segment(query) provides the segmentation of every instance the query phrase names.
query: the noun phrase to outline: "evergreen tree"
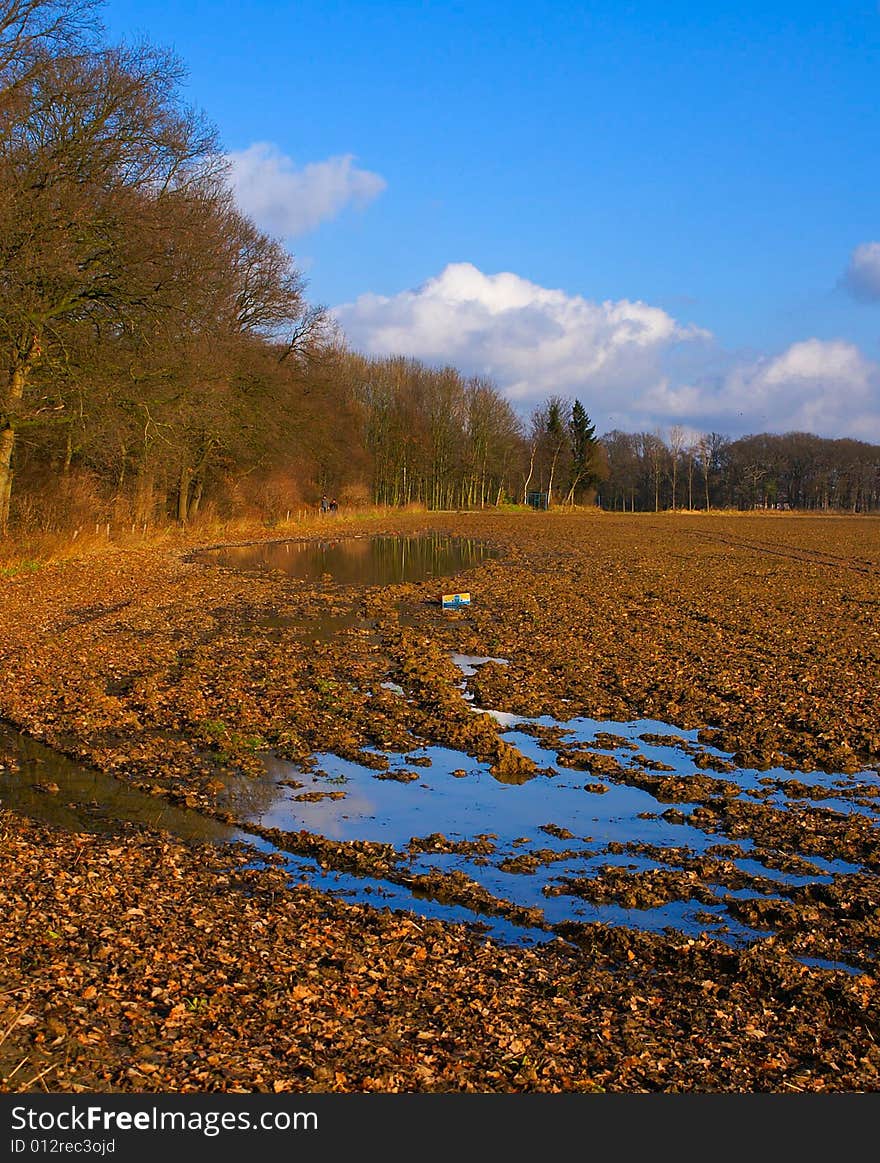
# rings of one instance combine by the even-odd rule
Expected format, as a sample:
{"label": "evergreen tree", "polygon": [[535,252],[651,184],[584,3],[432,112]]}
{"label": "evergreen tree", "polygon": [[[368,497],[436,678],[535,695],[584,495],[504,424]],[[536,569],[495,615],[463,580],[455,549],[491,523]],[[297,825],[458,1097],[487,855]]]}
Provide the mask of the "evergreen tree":
{"label": "evergreen tree", "polygon": [[573,404],[568,422],[568,427],[571,455],[567,503],[573,503],[577,493],[588,488],[596,482],[597,476],[596,454],[598,443],[595,433],[595,426],[580,401],[576,399]]}

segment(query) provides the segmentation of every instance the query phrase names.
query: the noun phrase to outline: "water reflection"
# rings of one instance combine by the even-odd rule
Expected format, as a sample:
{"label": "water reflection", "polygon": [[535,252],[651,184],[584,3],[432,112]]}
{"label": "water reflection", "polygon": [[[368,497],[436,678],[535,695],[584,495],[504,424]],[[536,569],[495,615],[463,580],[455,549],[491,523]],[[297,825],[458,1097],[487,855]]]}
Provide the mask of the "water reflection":
{"label": "water reflection", "polygon": [[[307,770],[266,753],[263,778],[231,777],[226,792],[243,827],[241,832],[141,793],[107,775],[85,769],[37,744],[0,727],[0,756],[18,750],[18,772],[0,771],[0,803],[70,829],[109,830],[117,820],[132,820],[174,832],[184,838],[220,842],[245,838],[263,852],[276,850],[246,829],[314,833],[336,841],[369,841],[390,844],[401,855],[396,870],[416,885],[451,872],[464,877],[496,901],[537,913],[547,927],[599,921],[657,932],[672,928],[693,935],[708,931],[732,944],[746,944],[764,935],[739,918],[736,905],[759,895],[789,897],[793,889],[871,868],[822,857],[780,833],[768,833],[759,846],[742,831],[726,837],[690,814],[702,796],[695,786],[694,802],[667,799],[639,778],[652,770],[700,780],[717,760],[711,778],[724,781],[726,802],[748,803],[757,795],[765,806],[784,813],[811,807],[841,821],[858,813],[877,827],[880,785],[876,771],[847,775],[801,771],[791,799],[791,772],[735,769],[726,753],[699,741],[699,731],[682,731],[656,720],[611,722],[583,717],[560,721],[490,712],[472,705],[473,714],[492,714],[507,741],[536,764],[536,772],[520,784],[498,780],[488,764],[448,748],[428,745],[405,754],[387,753],[387,770],[318,752]],[[484,924],[483,905],[448,904],[416,887],[338,873],[306,858],[287,856],[290,872],[315,885],[367,903],[375,894],[426,915],[470,916]],[[634,901],[618,875],[625,872],[657,882],[657,893]],[[607,777],[565,761],[586,748],[611,763]],[[491,928],[508,940],[535,940],[533,927],[495,918]],[[464,677],[489,661],[486,657],[455,655]]]}
{"label": "water reflection", "polygon": [[18,732],[0,720],[0,805],[36,819],[75,832],[116,833],[124,820],[165,830],[187,841],[222,843],[245,838],[243,833],[209,817],[172,805],[162,798],[148,795],[109,775],[84,766]]}
{"label": "water reflection", "polygon": [[193,554],[193,560],[243,571],[280,571],[299,580],[320,581],[342,585],[390,585],[422,581],[434,577],[450,577],[481,562],[498,556],[498,552],[482,541],[434,533],[414,536],[376,536],[305,542],[287,541],[244,546],[226,546]]}

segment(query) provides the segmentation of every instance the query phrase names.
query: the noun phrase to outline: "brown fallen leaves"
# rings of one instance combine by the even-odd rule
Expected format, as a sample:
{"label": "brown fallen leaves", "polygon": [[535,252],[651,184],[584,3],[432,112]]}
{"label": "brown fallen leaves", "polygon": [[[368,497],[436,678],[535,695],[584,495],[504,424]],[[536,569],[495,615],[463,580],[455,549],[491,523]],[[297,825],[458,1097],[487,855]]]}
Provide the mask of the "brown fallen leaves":
{"label": "brown fallen leaves", "polygon": [[0,811],[4,872],[0,888],[0,1086],[1,1090],[212,1092],[478,1092],[874,1090],[880,1077],[877,983],[873,977],[806,969],[768,943],[739,954],[705,941],[652,937],[595,925],[579,949],[560,941],[529,949],[503,948],[460,927],[336,901],[303,886],[288,886],[280,868],[249,868],[246,849],[190,848],[163,835],[136,832],[113,838],[63,834]]}
{"label": "brown fallen leaves", "polygon": [[[319,750],[388,767],[373,747],[409,754],[424,740],[462,748],[512,784],[532,778],[535,766],[465,702],[452,652],[506,658],[508,665],[484,665],[466,683],[479,705],[533,716],[660,719],[734,754],[739,765],[851,772],[880,763],[879,523],[873,519],[545,514],[404,515],[375,522],[375,532],[441,529],[492,539],[507,555],[466,573],[473,606],[445,617],[436,608],[434,583],[361,593],[269,575],[238,577],[153,548],[68,561],[0,583],[0,713],[37,737],[157,795],[234,819],[229,777],[258,768],[257,751],[268,746],[307,765]],[[870,875],[739,904],[744,921],[779,933],[740,953],[705,940],[588,926],[558,927],[573,942],[507,950],[457,928],[332,901],[304,888],[288,889],[280,869],[248,870],[244,853],[186,847],[162,836],[131,833],[110,840],[43,830],[4,813],[0,890],[0,1087],[7,1089],[343,1091],[874,1090],[878,1080],[876,983],[873,976],[806,968],[786,952],[820,956],[857,947],[863,965],[877,949],[879,906]],[[686,789],[702,800],[678,821],[765,846],[768,866],[849,855],[875,872],[879,849],[874,825],[805,806],[792,813],[729,798],[722,779],[706,775]],[[610,737],[569,756],[573,766],[644,786],[675,804],[689,798],[677,780],[644,764],[631,772],[600,753]],[[591,890],[613,899],[672,899],[712,871],[683,864],[682,874],[626,880],[617,872]],[[339,618],[354,609],[358,617],[327,641],[305,635],[297,616]],[[355,863],[393,856],[354,845],[341,854]],[[795,799],[803,789],[794,778],[772,785]],[[299,843],[327,855],[333,846],[302,836]]]}

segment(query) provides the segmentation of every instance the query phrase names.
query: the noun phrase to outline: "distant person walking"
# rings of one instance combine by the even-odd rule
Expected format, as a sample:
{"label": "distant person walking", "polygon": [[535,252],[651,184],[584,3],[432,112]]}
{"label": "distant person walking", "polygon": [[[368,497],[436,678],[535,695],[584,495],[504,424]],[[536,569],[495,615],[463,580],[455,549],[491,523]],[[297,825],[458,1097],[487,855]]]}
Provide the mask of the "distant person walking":
{"label": "distant person walking", "polygon": [[321,499],[320,505],[320,509],[322,514],[328,512],[330,508],[330,503],[325,493]]}
{"label": "distant person walking", "polygon": [[335,498],[330,500],[329,507],[330,511],[335,513],[338,509],[338,504]]}

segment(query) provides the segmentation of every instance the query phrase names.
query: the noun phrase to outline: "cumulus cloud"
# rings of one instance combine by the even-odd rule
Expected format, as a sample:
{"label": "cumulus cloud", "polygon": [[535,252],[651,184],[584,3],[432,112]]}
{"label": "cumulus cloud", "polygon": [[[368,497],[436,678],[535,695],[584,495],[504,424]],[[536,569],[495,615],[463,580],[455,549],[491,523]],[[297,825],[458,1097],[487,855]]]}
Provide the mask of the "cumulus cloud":
{"label": "cumulus cloud", "polygon": [[880,367],[847,341],[808,338],[773,356],[735,356],[718,348],[709,332],[691,324],[682,324],[661,308],[636,300],[595,301],[540,286],[510,272],[488,275],[469,263],[454,263],[418,288],[390,296],[366,294],[335,309],[336,317],[353,348],[374,355],[402,354],[434,364],[451,364],[466,374],[489,375],[523,415],[552,393],[581,399],[599,430],[647,431],[677,425],[689,431],[718,431],[730,436],[759,432],[811,431],[824,436],[880,440]]}
{"label": "cumulus cloud", "polygon": [[261,228],[276,236],[289,237],[304,234],[337,215],[349,205],[365,206],[386,188],[386,182],[380,175],[357,167],[353,155],[336,156],[298,168],[293,161],[272,144],[261,142],[227,155],[231,168],[231,179],[237,203]]}
{"label": "cumulus cloud", "polygon": [[825,341],[814,338],[794,343],[777,355],[743,362],[717,377],[708,376],[698,384],[670,385],[649,389],[638,402],[638,406],[655,414],[688,421],[703,429],[713,429],[731,435],[761,432],[806,431],[829,437],[849,437],[873,442],[880,441],[880,365],[864,356],[854,344],[840,340]]}
{"label": "cumulus cloud", "polygon": [[540,286],[510,272],[488,275],[469,263],[453,263],[421,286],[390,297],[366,294],[334,311],[352,346],[371,354],[406,354],[429,362],[453,364],[466,373],[492,376],[513,402],[526,406],[554,393],[591,392],[610,402],[617,393],[658,378],[661,354],[677,343],[709,338],[708,332],[679,323],[661,308],[630,300],[598,302]]}
{"label": "cumulus cloud", "polygon": [[871,241],[861,244],[854,249],[850,257],[849,264],[842,280],[844,285],[854,297],[864,301],[880,301],[880,242]]}

